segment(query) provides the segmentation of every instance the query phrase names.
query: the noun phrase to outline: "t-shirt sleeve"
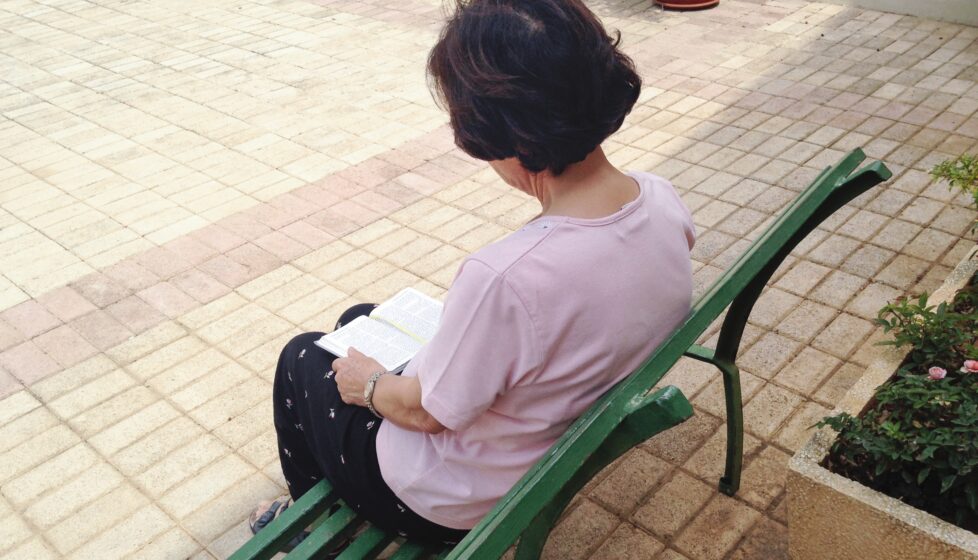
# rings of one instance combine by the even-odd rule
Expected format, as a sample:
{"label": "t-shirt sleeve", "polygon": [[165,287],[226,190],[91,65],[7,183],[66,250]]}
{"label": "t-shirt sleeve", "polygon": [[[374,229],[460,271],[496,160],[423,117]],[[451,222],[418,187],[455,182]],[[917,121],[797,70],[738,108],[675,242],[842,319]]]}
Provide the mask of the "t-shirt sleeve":
{"label": "t-shirt sleeve", "polygon": [[464,262],[448,294],[438,332],[409,365],[405,374],[417,374],[421,387],[423,408],[448,429],[459,431],[469,426],[492,405],[494,401],[539,364],[537,343],[531,318],[522,301],[504,278],[482,262],[470,259]]}

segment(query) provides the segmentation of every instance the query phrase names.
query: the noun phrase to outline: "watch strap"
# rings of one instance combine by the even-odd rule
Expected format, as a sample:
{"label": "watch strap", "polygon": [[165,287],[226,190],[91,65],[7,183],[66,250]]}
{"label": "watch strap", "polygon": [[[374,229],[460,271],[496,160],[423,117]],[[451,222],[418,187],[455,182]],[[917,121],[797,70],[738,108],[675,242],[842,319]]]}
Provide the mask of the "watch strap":
{"label": "watch strap", "polygon": [[376,384],[380,377],[387,373],[386,371],[378,371],[371,375],[366,384],[364,394],[364,399],[366,407],[372,414],[378,418],[384,418],[375,408],[372,403],[373,395],[375,390]]}

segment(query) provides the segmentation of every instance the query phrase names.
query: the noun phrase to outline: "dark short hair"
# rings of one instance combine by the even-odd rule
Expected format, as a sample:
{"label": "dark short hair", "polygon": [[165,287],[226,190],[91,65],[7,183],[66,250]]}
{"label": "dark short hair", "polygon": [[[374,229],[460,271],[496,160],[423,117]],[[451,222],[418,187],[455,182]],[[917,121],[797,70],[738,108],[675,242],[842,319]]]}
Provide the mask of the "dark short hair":
{"label": "dark short hair", "polygon": [[619,50],[620,32],[612,39],[594,14],[579,0],[459,0],[428,59],[428,72],[435,95],[447,107],[457,146],[470,155],[481,160],[497,160],[515,156],[531,172],[549,171],[557,176],[571,164],[581,161],[619,127],[639,96],[641,83],[631,59]]}

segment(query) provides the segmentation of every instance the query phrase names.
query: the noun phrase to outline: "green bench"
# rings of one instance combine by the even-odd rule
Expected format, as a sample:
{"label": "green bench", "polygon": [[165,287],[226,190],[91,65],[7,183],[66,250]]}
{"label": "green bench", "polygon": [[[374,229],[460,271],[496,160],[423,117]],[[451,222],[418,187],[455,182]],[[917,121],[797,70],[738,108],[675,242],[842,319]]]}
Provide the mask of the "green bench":
{"label": "green bench", "polygon": [[[345,559],[373,558],[393,542],[401,543],[391,558],[399,560],[429,558],[490,560],[502,556],[517,540],[516,560],[537,559],[554,524],[571,499],[596,473],[637,444],[688,419],[694,410],[679,389],[669,386],[649,392],[681,357],[686,356],[715,365],[723,375],[727,421],[726,470],[718,485],[721,492],[732,496],[739,488],[742,465],[743,439],[742,399],[736,358],[749,313],[772,275],[791,250],[827,217],[857,196],[890,177],[892,173],[879,161],[858,169],[866,156],[857,148],[836,165],[824,170],[780,215],[747,250],[694,304],[688,319],[636,371],[592,405],[474,529],[455,547],[433,546],[407,541],[374,527],[361,527],[366,523],[337,499],[326,481],[321,482],[282,515],[230,557],[234,560],[270,558],[299,531],[311,525],[314,532],[286,557],[290,559],[320,558],[357,530],[361,531],[338,558]],[[715,350],[695,344],[726,308]]]}

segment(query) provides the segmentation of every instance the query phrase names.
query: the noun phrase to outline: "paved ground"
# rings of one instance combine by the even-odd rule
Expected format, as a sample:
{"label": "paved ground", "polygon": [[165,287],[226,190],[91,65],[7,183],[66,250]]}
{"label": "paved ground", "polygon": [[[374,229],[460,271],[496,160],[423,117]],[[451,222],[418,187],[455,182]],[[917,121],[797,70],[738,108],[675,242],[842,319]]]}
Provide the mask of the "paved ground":
{"label": "paved ground", "polygon": [[[0,554],[4,558],[222,558],[246,538],[243,520],[254,501],[282,492],[269,410],[272,364],[281,345],[297,331],[324,329],[350,303],[384,298],[407,284],[442,296],[462,256],[511,231],[534,214],[536,204],[502,185],[485,166],[458,152],[426,89],[422,66],[442,13],[437,0],[252,2],[8,0],[0,6]],[[756,308],[743,357],[748,452],[744,489],[732,500],[714,491],[724,441],[719,377],[707,368],[683,362],[666,379],[682,388],[698,408],[691,422],[636,449],[594,482],[568,512],[548,545],[547,558],[783,558],[785,542],[784,465],[811,425],[860,375],[872,351],[874,311],[889,298],[934,287],[974,242],[965,237],[973,212],[925,173],[939,159],[978,148],[978,29],[795,0],[724,1],[718,9],[684,15],[654,12],[645,1],[605,0],[591,2],[638,62],[646,84],[640,103],[607,148],[624,168],[654,171],[674,181],[694,214],[700,236],[694,254],[698,290],[718,275],[765,223],[822,167],[857,145],[890,164],[898,178],[839,213],[798,250]]]}

